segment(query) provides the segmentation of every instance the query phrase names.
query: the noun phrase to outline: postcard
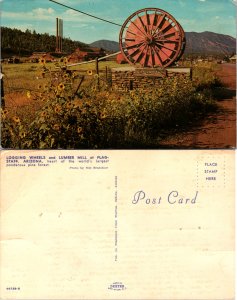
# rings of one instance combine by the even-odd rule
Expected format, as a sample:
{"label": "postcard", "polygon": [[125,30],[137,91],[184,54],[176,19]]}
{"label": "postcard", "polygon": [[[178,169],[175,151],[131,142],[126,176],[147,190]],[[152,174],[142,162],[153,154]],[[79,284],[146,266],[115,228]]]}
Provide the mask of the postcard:
{"label": "postcard", "polygon": [[159,300],[164,299],[234,299],[234,152],[230,150],[164,151],[91,151],[87,150],[65,151],[28,151],[6,151],[2,153],[1,162],[2,175],[1,182],[1,299],[155,299]]}
{"label": "postcard", "polygon": [[136,1],[98,0],[94,1],[76,0],[2,0],[1,2],[1,92],[2,97],[1,116],[1,141],[3,149],[197,149],[236,149],[236,40],[235,11],[236,1],[210,0],[164,0]]}
{"label": "postcard", "polygon": [[148,2],[144,0],[0,0],[1,23],[1,165],[0,298],[12,300],[80,300],[84,299],[139,300],[234,300],[234,224],[236,124],[236,0],[152,0]]}

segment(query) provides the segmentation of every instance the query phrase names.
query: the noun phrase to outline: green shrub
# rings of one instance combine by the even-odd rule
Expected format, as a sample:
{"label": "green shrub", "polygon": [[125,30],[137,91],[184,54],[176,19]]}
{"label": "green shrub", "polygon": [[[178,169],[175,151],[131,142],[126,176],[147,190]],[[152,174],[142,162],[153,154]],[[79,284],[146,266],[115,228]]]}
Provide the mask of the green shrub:
{"label": "green shrub", "polygon": [[150,144],[153,138],[157,138],[162,129],[185,124],[201,113],[215,106],[211,96],[198,90],[190,80],[182,78],[164,79],[162,84],[150,91],[146,92],[132,91],[126,94],[120,94],[112,91],[100,79],[100,92],[98,88],[98,77],[94,75],[88,85],[76,92],[76,75],[61,69],[58,73],[50,74],[49,84],[43,87],[39,86],[39,91],[34,93],[27,92],[27,96],[43,103],[38,111],[37,115],[32,122],[25,122],[17,116],[10,116],[6,110],[2,110],[2,144],[3,148],[52,149],[71,149],[122,148],[140,141],[144,144]]}

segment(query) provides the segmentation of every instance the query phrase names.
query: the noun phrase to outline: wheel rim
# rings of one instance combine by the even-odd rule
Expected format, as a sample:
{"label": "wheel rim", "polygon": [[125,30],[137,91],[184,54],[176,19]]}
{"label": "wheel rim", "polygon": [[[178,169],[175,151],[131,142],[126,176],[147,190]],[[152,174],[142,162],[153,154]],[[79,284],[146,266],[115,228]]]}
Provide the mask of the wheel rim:
{"label": "wheel rim", "polygon": [[168,13],[157,8],[146,8],[136,12],[129,17],[127,19],[122,26],[119,39],[121,52],[129,63],[134,64],[138,63],[145,67],[167,67],[174,63],[183,53],[185,45],[185,34],[180,24]]}

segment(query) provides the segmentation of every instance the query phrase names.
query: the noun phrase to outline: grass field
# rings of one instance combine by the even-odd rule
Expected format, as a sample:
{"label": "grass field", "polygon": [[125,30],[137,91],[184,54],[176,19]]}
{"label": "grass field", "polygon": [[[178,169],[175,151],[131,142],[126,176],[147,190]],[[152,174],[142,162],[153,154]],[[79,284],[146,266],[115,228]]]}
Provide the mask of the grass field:
{"label": "grass field", "polygon": [[[48,82],[48,78],[43,78],[42,73],[44,70],[41,64],[33,63],[24,63],[20,64],[2,64],[2,70],[5,76],[5,81],[4,85],[5,89],[5,95],[9,94],[13,92],[24,92],[27,90],[37,90],[38,86],[46,84]],[[203,81],[213,80],[214,72],[220,67],[216,64],[204,62],[193,68],[193,79]],[[95,62],[69,67],[68,69],[76,72],[79,74],[87,75],[87,71],[91,70],[95,75]],[[109,68],[122,67],[114,61],[100,61],[99,64],[99,71],[104,75],[106,67]],[[55,72],[58,70],[56,64],[52,63],[48,63],[45,65],[49,73],[50,72]],[[189,67],[190,63],[187,63],[185,65]],[[90,79],[89,75],[87,79]]]}
{"label": "grass field", "polygon": [[[167,80],[163,84],[148,92],[133,91],[122,94],[112,90],[106,83],[104,70],[119,66],[116,62],[109,61],[99,63],[100,92],[96,89],[97,79],[95,72],[95,62],[71,67],[66,70],[63,65],[51,63],[41,64],[30,63],[16,64],[5,64],[1,67],[4,74],[5,109],[2,113],[2,143],[5,148],[16,148],[104,148],[149,147],[154,144],[158,145],[161,138],[163,129],[181,126],[216,107],[213,99],[211,90],[218,82],[215,76],[218,65],[209,63],[203,63],[193,68],[193,82],[176,78]],[[83,74],[85,79],[77,92],[76,90]]]}
{"label": "grass field", "polygon": [[[11,87],[6,85],[6,88],[15,89],[15,88],[20,89],[26,89],[30,87],[35,89],[37,86],[37,81],[46,83],[46,80],[43,80],[42,74],[43,68],[41,64],[37,63],[24,63],[20,64],[2,64],[2,70],[5,75],[5,81],[10,83]],[[92,63],[84,64],[76,66],[70,67],[67,69],[72,70],[85,74],[89,70],[95,71],[95,64],[93,61]],[[106,67],[111,68],[120,66],[116,62],[110,61],[106,62],[102,61],[104,62],[99,62],[99,69],[102,73],[105,72]],[[46,63],[45,66],[49,72],[57,72],[57,64],[53,63]],[[6,89],[6,93],[7,92],[11,91]],[[63,64],[60,65],[63,66]]]}
{"label": "grass field", "polygon": [[[53,63],[46,63],[45,66],[47,70],[45,71],[42,64],[34,63],[24,63],[20,64],[2,64],[2,71],[4,75],[4,82],[5,94],[7,95],[14,92],[24,92],[28,90],[32,91],[37,90],[39,85],[45,85],[48,81],[48,76],[43,77],[42,73],[48,74],[51,72],[53,73],[58,71],[58,65]],[[85,64],[68,68],[70,70],[77,72],[78,74],[87,75],[87,71],[90,70],[95,74],[95,63]],[[99,62],[99,69],[101,73],[105,73],[106,67],[111,68],[119,66],[116,62],[107,61],[109,62]],[[89,75],[87,79],[91,79]]]}

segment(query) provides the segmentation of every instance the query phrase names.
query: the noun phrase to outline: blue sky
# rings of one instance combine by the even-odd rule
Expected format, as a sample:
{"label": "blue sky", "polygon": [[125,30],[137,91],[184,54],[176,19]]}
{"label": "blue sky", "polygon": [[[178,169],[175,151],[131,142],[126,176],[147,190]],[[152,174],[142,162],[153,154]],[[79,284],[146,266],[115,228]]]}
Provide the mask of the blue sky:
{"label": "blue sky", "polygon": [[[185,31],[193,31],[197,32],[210,31],[218,33],[227,34],[236,37],[236,10],[237,0],[56,0],[59,2],[97,16],[103,18],[110,20],[116,23],[123,24],[126,18],[137,10],[148,7],[156,7],[165,10],[175,17],[182,26]],[[64,36],[76,40],[88,43],[101,39],[106,39],[118,41],[120,28],[116,26],[99,21],[58,5],[48,0],[0,0],[1,20],[1,26],[22,29],[24,32],[27,28],[43,34],[45,32],[55,35],[56,17],[62,18],[64,22]]]}

